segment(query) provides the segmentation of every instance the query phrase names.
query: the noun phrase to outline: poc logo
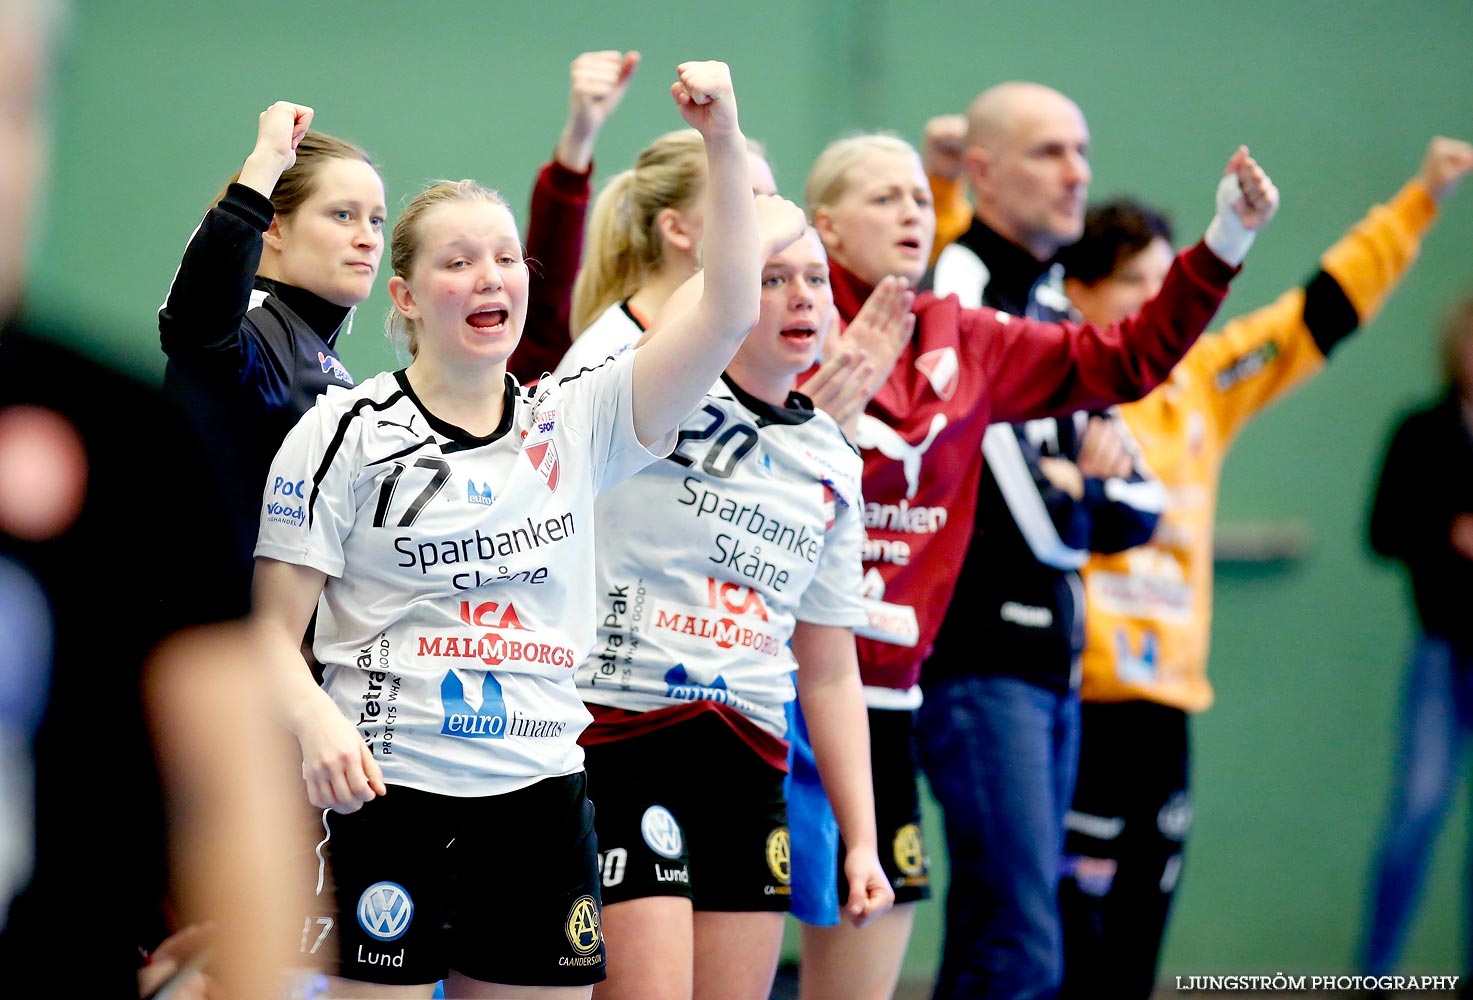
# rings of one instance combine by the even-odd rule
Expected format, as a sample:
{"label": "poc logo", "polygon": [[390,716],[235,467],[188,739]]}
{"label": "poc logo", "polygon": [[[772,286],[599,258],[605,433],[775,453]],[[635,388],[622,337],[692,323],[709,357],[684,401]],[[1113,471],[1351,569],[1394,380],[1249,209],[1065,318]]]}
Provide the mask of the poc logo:
{"label": "poc logo", "polygon": [[360,897],[357,908],[357,915],[360,925],[368,934],[382,941],[396,940],[406,932],[412,919],[414,907],[411,897],[403,887],[394,882],[382,881],[368,887]]}
{"label": "poc logo", "polygon": [[276,495],[282,495],[302,499],[306,498],[304,491],[305,480],[290,481],[279,476],[274,478],[272,492]]}
{"label": "poc logo", "polygon": [[641,833],[648,846],[657,853],[667,858],[675,859],[682,853],[683,839],[681,828],[671,813],[663,806],[655,805],[648,808],[643,815],[641,822]]}

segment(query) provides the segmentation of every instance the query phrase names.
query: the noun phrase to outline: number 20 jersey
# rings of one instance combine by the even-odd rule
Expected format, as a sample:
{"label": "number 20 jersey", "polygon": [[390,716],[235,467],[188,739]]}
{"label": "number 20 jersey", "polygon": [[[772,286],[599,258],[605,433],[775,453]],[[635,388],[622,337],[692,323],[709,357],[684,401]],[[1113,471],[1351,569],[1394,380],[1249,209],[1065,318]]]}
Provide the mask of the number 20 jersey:
{"label": "number 20 jersey", "polygon": [[786,732],[784,705],[792,699],[793,658],[787,644],[796,621],[851,628],[868,620],[859,599],[862,542],[861,460],[830,418],[796,394],[784,409],[768,405],[723,379],[681,425],[675,451],[600,498],[598,505],[598,634],[592,654],[577,671],[577,683],[586,702],[633,711],[650,711],[705,699],[729,706],[779,738]]}
{"label": "number 20 jersey", "polygon": [[329,392],[294,428],[276,457],[265,493],[257,555],[316,568],[328,576],[319,605],[314,652],[325,668],[323,687],[359,732],[390,782],[446,795],[473,796],[507,793],[547,776],[577,772],[583,761],[577,738],[591,719],[576,693],[572,675],[594,641],[594,496],[655,458],[635,438],[631,405],[632,355],[546,387],[522,389],[508,376],[503,421],[494,433],[481,439],[432,416],[419,402],[404,372],[381,374],[355,389]]}

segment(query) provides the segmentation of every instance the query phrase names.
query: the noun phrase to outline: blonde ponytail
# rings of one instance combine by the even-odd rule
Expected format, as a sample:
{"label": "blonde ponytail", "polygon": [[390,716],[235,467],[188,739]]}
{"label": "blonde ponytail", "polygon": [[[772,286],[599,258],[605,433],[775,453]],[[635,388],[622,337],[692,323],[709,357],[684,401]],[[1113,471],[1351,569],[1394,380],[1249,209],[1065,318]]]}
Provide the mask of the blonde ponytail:
{"label": "blonde ponytail", "polygon": [[595,201],[585,239],[583,257],[574,288],[570,329],[575,339],[610,306],[633,295],[664,263],[664,245],[655,222],[660,212],[668,208],[683,211],[693,205],[705,186],[706,172],[704,143],[699,133],[690,128],[664,134],[641,152],[633,167],[610,179]]}

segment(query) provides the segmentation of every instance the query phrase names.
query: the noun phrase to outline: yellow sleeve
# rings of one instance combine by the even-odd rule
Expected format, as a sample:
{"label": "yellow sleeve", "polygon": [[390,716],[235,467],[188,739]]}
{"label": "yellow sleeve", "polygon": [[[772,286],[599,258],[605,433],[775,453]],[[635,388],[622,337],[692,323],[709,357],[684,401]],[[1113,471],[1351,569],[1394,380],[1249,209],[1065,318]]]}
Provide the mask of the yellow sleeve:
{"label": "yellow sleeve", "polygon": [[935,240],[929,264],[933,265],[943,249],[962,235],[969,228],[973,214],[973,208],[966,196],[964,183],[960,179],[949,180],[935,176],[928,176],[935,209],[937,223]]}
{"label": "yellow sleeve", "polygon": [[1321,257],[1321,267],[1335,279],[1351,303],[1362,325],[1373,319],[1416,257],[1423,237],[1435,220],[1438,209],[1436,200],[1419,180],[1409,181],[1387,204],[1373,207],[1366,217]]}
{"label": "yellow sleeve", "polygon": [[[1204,383],[1221,443],[1225,447],[1247,421],[1274,400],[1319,370],[1325,359],[1304,321],[1305,289],[1295,287],[1268,306],[1231,321],[1218,333],[1207,333],[1183,359],[1193,377]],[[1389,202],[1375,207],[1322,256],[1320,264],[1345,294],[1362,326],[1372,319],[1415,259],[1422,237],[1436,217],[1437,204],[1421,182],[1411,181]]]}
{"label": "yellow sleeve", "polygon": [[1191,377],[1205,388],[1200,397],[1207,401],[1221,447],[1225,448],[1241,427],[1261,409],[1322,366],[1325,360],[1305,325],[1303,316],[1304,288],[1295,288],[1281,295],[1274,303],[1229,322],[1220,332],[1205,334],[1180,363],[1189,367]]}

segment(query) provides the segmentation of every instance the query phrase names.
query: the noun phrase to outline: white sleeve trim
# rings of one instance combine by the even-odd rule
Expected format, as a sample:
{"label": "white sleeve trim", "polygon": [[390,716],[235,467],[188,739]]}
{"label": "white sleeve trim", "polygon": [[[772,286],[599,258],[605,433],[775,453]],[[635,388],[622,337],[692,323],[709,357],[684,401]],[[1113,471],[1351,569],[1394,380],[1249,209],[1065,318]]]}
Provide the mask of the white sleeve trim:
{"label": "white sleeve trim", "polygon": [[1009,424],[991,424],[985,433],[982,448],[988,466],[1019,529],[1034,555],[1040,562],[1060,570],[1073,570],[1082,567],[1088,559],[1088,551],[1069,547],[1060,538],[1019,446],[1014,429]]}
{"label": "white sleeve trim", "polygon": [[912,711],[920,707],[923,701],[921,688],[917,685],[905,690],[867,685],[862,688],[864,700],[867,708],[885,710],[905,710]]}
{"label": "white sleeve trim", "polygon": [[933,273],[933,293],[942,298],[955,293],[964,308],[974,309],[982,307],[982,295],[990,280],[990,272],[980,257],[969,249],[955,242],[946,247],[938,258]]}
{"label": "white sleeve trim", "polygon": [[1137,510],[1147,513],[1159,514],[1164,511],[1166,504],[1166,496],[1164,486],[1157,480],[1147,480],[1135,482],[1119,478],[1109,478],[1102,481],[1106,498],[1112,502],[1125,503]]}

